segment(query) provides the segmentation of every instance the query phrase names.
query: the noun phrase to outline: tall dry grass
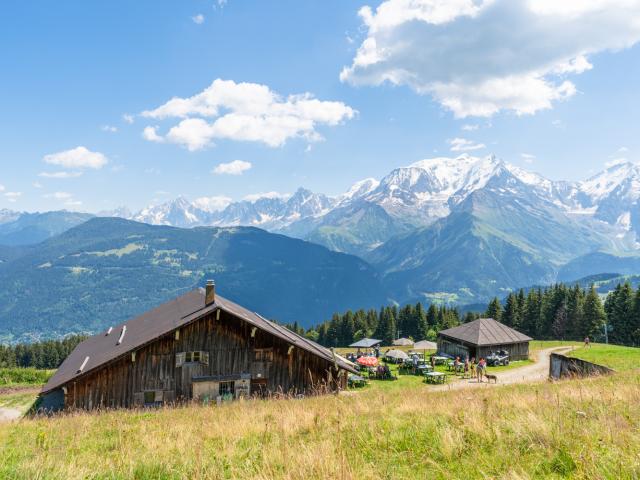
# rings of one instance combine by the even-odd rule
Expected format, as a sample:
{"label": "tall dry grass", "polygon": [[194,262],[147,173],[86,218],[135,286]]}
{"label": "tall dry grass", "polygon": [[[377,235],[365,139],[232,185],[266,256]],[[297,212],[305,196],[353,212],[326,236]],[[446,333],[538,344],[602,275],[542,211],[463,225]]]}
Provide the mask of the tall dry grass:
{"label": "tall dry grass", "polygon": [[530,479],[544,478],[615,479],[640,477],[640,373],[630,372],[610,377],[548,384],[434,392],[425,387],[399,391],[371,390],[351,394],[294,400],[239,402],[218,407],[195,406],[154,411],[114,411],[95,414],[80,413],[30,420],[0,426],[0,478],[184,479],[193,478],[307,479],[312,478],[359,479],[363,478]]}

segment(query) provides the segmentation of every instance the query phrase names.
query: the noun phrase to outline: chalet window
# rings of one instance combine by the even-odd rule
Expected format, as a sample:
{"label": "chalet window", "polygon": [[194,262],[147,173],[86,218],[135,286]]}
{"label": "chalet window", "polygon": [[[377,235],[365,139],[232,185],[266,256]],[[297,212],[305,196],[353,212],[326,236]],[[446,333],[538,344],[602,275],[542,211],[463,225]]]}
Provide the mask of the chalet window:
{"label": "chalet window", "polygon": [[176,367],[181,367],[185,363],[200,363],[205,365],[209,365],[209,352],[201,351],[192,351],[190,352],[182,352],[176,353]]}
{"label": "chalet window", "polygon": [[254,352],[254,361],[259,362],[272,362],[273,360],[273,349],[271,348],[265,348],[263,349],[255,349]]}
{"label": "chalet window", "polygon": [[219,395],[223,397],[228,396],[233,396],[235,392],[235,382],[233,381],[225,381],[219,383]]}
{"label": "chalet window", "polygon": [[143,392],[143,402],[145,406],[155,405],[159,405],[163,403],[164,397],[162,390],[151,390]]}

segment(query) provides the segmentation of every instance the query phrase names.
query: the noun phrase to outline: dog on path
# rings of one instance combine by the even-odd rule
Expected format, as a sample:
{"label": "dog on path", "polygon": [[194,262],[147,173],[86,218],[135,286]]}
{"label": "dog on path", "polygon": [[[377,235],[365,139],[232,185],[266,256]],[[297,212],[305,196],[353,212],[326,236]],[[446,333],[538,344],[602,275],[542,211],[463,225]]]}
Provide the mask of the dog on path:
{"label": "dog on path", "polygon": [[493,379],[494,383],[497,383],[497,376],[493,374],[491,374],[485,373],[485,377],[486,377],[488,382],[490,383],[491,379],[492,381]]}

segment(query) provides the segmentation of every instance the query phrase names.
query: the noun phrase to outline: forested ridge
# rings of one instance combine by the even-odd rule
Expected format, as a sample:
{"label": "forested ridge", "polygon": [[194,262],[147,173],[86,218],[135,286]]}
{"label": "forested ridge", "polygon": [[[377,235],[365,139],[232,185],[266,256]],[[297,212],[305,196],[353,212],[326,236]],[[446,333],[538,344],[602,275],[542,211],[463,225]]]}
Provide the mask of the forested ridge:
{"label": "forested ridge", "polygon": [[582,340],[587,336],[597,341],[605,341],[605,329],[610,343],[633,346],[640,345],[640,287],[635,289],[628,283],[619,284],[603,301],[593,285],[587,288],[577,285],[571,286],[559,283],[545,288],[522,289],[511,293],[501,302],[496,296],[487,306],[485,312],[468,312],[463,315],[456,307],[431,305],[425,308],[421,303],[400,307],[393,305],[383,307],[378,310],[360,310],[334,314],[331,319],[305,331],[295,324],[287,326],[325,346],[345,346],[364,337],[371,337],[380,339],[389,346],[394,338],[409,337],[417,341],[424,339],[435,340],[438,331],[482,317],[493,318],[536,339]]}
{"label": "forested ridge", "polygon": [[74,335],[58,340],[50,340],[32,343],[21,343],[13,345],[0,345],[0,368],[25,367],[34,367],[40,369],[56,369],[79,343],[88,337],[81,335]]}
{"label": "forested ridge", "polygon": [[[605,328],[610,343],[634,346],[640,345],[640,287],[636,290],[628,283],[620,284],[606,296],[604,302],[593,286],[585,288],[578,285],[570,286],[560,283],[547,288],[521,289],[508,295],[502,303],[496,296],[487,306],[486,311],[460,313],[459,308],[432,304],[425,308],[420,302],[400,307],[396,305],[383,306],[379,310],[371,309],[349,310],[341,314],[335,313],[331,319],[306,330],[295,323],[285,325],[290,329],[327,347],[346,346],[362,338],[369,337],[380,339],[386,345],[390,345],[395,338],[408,337],[417,341],[422,339],[435,340],[439,331],[468,322],[480,317],[493,318],[536,339],[583,340],[587,335],[596,341],[605,341]],[[13,367],[34,367],[42,369],[56,369],[68,355],[86,336],[74,335],[63,339],[12,345],[0,345],[0,368]]]}

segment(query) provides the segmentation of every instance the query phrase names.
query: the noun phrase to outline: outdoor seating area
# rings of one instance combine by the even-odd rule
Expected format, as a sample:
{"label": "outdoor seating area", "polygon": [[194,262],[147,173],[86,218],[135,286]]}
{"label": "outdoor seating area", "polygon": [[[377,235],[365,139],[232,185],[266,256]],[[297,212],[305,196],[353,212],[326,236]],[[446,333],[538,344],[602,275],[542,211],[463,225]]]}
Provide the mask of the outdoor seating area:
{"label": "outdoor seating area", "polygon": [[[352,388],[361,388],[367,386],[371,380],[397,380],[404,377],[403,382],[421,381],[422,383],[437,385],[445,384],[452,379],[466,380],[478,377],[480,382],[480,370],[484,374],[486,370],[486,362],[483,358],[477,362],[473,359],[456,357],[438,352],[423,350],[393,348],[381,352],[378,345],[364,349],[363,345],[361,344],[355,347],[361,349],[356,353],[347,353],[346,358],[354,364],[361,372],[357,375],[353,374],[348,377],[348,385]],[[408,377],[419,377],[410,381]]]}
{"label": "outdoor seating area", "polygon": [[445,373],[441,372],[432,371],[430,372],[426,372],[424,376],[425,376],[425,381],[426,383],[437,384],[443,384],[445,383],[447,379],[447,375]]}
{"label": "outdoor seating area", "polygon": [[397,376],[393,375],[388,365],[380,365],[375,368],[369,368],[369,378],[379,380],[397,380]]}

